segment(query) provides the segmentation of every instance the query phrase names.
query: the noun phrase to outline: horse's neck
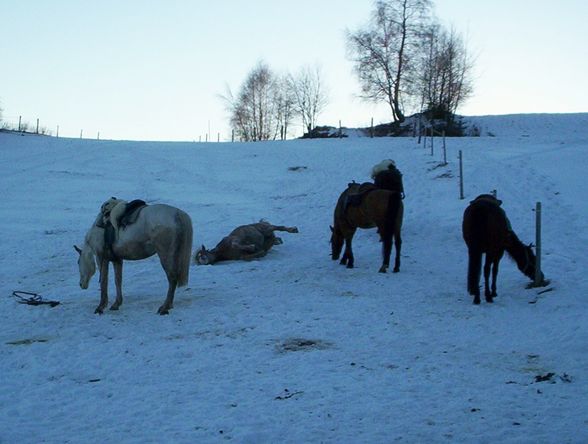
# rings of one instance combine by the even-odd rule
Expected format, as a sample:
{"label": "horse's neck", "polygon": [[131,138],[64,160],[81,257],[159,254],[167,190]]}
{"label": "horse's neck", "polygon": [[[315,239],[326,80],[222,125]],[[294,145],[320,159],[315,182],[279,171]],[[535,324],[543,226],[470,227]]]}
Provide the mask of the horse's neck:
{"label": "horse's neck", "polygon": [[85,243],[90,247],[94,254],[101,254],[104,248],[104,229],[99,227],[94,223],[91,228],[88,232],[85,239]]}
{"label": "horse's neck", "polygon": [[516,262],[519,268],[525,267],[528,260],[527,255],[526,248],[515,233],[511,231],[509,234],[509,239],[507,243],[505,248],[507,252]]}

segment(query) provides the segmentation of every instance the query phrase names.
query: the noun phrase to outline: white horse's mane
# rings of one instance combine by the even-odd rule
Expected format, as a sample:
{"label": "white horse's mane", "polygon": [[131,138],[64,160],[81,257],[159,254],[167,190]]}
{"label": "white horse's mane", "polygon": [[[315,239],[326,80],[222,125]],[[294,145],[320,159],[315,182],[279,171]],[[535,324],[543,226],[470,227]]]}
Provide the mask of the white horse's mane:
{"label": "white horse's mane", "polygon": [[385,159],[380,162],[373,167],[372,170],[371,174],[371,178],[374,179],[377,174],[388,169],[389,169],[390,165],[396,166],[394,160],[390,159]]}

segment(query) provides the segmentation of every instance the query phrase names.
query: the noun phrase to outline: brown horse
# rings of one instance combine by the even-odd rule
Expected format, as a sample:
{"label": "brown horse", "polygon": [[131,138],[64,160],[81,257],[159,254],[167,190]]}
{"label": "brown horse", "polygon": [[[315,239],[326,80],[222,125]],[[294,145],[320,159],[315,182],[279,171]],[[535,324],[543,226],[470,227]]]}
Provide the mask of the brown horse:
{"label": "brown horse", "polygon": [[252,260],[265,256],[272,246],[282,244],[282,239],[274,235],[274,231],[283,231],[291,233],[298,233],[298,227],[275,226],[266,221],[262,220],[257,223],[240,226],[235,229],[218,243],[214,249],[207,250],[203,244],[201,248],[196,254],[195,259],[196,263],[200,265],[211,265],[217,262],[231,260]]}
{"label": "brown horse", "polygon": [[[523,244],[512,229],[504,211],[500,206],[502,202],[491,195],[484,194],[471,201],[464,213],[462,227],[463,236],[468,249],[469,258],[468,271],[468,292],[474,296],[473,304],[480,304],[480,291],[479,284],[481,272],[482,254],[486,254],[484,267],[485,289],[485,300],[491,304],[496,294],[496,283],[499,263],[505,251],[516,263],[520,271],[532,280],[535,276],[536,259],[531,246]],[[492,283],[489,287],[489,278],[492,267]],[[541,272],[541,280],[543,276]]]}
{"label": "brown horse", "polygon": [[401,229],[403,217],[403,205],[400,193],[388,190],[380,189],[370,183],[360,184],[352,182],[339,198],[334,213],[334,225],[331,229],[332,233],[331,239],[332,259],[337,260],[345,243],[345,251],[339,263],[353,269],[354,263],[354,258],[352,250],[352,240],[357,228],[367,229],[377,227],[383,246],[383,263],[378,272],[386,273],[389,264],[393,241],[396,248],[395,264],[393,271],[398,272],[400,267],[401,235]]}

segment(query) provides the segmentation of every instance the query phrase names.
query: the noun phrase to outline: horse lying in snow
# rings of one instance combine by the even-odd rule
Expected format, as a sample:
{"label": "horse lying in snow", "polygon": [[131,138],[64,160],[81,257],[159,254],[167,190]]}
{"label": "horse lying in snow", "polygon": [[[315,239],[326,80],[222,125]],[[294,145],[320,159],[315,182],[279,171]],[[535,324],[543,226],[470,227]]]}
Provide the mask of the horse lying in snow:
{"label": "horse lying in snow", "polygon": [[283,243],[281,239],[275,236],[274,231],[285,231],[291,233],[298,233],[297,227],[275,226],[263,220],[257,223],[239,226],[217,244],[215,248],[207,250],[203,244],[201,248],[195,255],[195,260],[198,265],[210,265],[220,261],[233,260],[251,260],[265,256],[272,246]]}

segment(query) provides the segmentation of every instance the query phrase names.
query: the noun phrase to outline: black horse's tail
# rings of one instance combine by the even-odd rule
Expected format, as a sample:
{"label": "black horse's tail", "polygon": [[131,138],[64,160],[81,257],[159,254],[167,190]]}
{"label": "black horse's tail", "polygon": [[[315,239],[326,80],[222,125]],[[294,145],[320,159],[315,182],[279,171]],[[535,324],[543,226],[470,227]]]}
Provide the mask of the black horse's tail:
{"label": "black horse's tail", "polygon": [[484,215],[480,213],[481,209],[470,205],[465,211],[464,215],[462,231],[468,250],[468,257],[469,255],[468,266],[467,281],[468,293],[475,296],[479,294],[479,283],[481,274],[482,260],[483,254],[481,244],[484,228],[486,223],[486,219]]}
{"label": "black horse's tail", "polygon": [[481,272],[482,260],[482,251],[477,248],[468,247],[468,252],[469,256],[468,267],[467,283],[468,289],[469,294],[474,295],[479,295],[479,284]]}
{"label": "black horse's tail", "polygon": [[401,198],[401,194],[398,192],[392,192],[389,197],[389,201],[387,213],[387,228],[390,233],[394,233],[396,226],[398,214],[400,208]]}

